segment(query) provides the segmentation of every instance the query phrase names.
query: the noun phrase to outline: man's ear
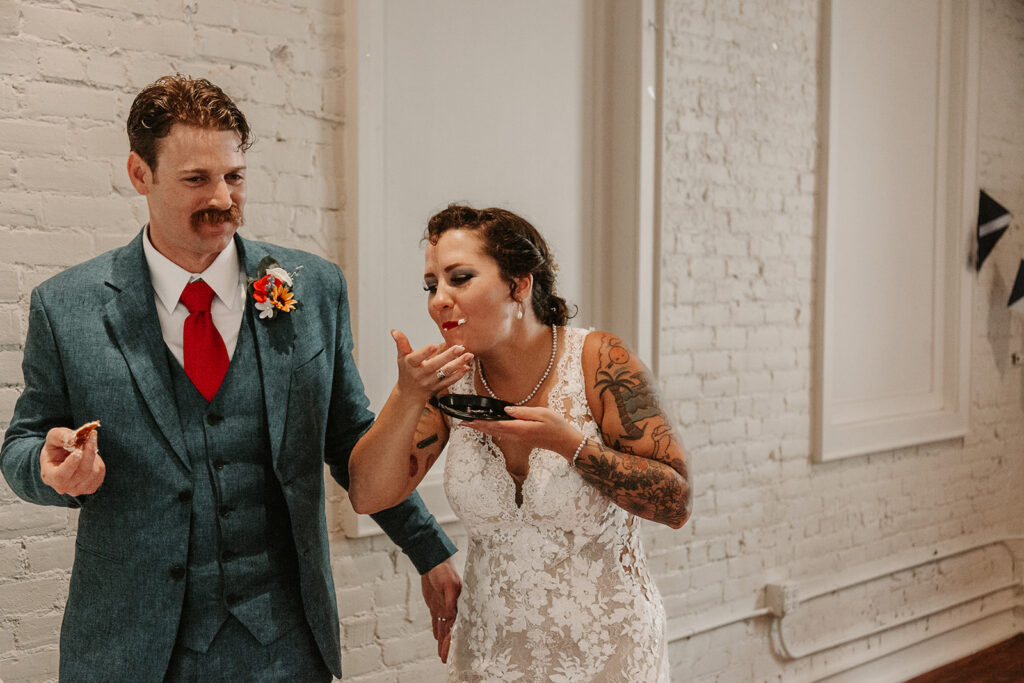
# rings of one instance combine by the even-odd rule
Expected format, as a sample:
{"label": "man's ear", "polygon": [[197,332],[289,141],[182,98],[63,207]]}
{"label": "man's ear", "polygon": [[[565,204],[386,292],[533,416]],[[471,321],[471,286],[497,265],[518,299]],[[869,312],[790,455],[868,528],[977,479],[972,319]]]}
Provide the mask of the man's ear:
{"label": "man's ear", "polygon": [[127,171],[131,182],[139,194],[147,195],[153,182],[153,173],[150,167],[136,152],[132,151],[129,155],[127,162]]}

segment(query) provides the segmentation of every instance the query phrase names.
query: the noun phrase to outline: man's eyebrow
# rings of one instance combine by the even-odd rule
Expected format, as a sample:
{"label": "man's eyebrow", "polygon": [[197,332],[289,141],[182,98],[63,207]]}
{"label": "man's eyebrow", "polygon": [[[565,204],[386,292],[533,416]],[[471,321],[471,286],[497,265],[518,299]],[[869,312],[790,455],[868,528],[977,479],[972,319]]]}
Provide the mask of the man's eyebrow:
{"label": "man's eyebrow", "polygon": [[[178,172],[180,176],[210,174],[209,170],[205,168],[193,168],[189,169],[183,169]],[[231,168],[226,171],[226,174],[236,173],[240,171],[244,171],[248,168],[244,165]]]}

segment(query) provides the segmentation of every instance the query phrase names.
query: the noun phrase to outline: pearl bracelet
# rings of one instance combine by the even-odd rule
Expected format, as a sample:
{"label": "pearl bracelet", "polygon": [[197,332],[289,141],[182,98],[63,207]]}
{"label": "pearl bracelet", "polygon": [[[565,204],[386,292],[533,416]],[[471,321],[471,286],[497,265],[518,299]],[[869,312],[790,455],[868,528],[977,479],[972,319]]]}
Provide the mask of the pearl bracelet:
{"label": "pearl bracelet", "polygon": [[588,441],[588,437],[584,436],[583,440],[580,443],[575,450],[571,462],[571,466],[575,467],[579,456],[581,451]]}

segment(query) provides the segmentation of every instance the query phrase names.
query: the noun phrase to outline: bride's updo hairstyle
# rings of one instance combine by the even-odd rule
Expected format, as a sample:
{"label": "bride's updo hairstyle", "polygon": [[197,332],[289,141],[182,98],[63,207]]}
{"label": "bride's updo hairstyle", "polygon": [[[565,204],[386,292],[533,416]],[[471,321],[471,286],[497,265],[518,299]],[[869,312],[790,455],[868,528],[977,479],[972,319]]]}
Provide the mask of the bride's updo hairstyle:
{"label": "bride's updo hairstyle", "polygon": [[515,294],[517,288],[514,278],[533,275],[532,309],[542,324],[563,326],[575,313],[570,314],[566,301],[556,294],[556,276],[557,266],[552,259],[547,243],[533,225],[523,218],[507,210],[496,208],[478,210],[466,205],[452,204],[429,219],[424,238],[435,246],[443,233],[454,229],[478,230],[483,242],[485,253],[495,260],[503,277],[509,282],[511,295]]}

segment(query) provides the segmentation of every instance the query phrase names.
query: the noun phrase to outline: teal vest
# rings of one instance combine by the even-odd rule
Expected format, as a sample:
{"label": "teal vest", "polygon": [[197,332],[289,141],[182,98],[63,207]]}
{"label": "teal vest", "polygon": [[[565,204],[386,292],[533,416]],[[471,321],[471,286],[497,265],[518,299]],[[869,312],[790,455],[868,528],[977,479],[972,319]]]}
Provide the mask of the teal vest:
{"label": "teal vest", "polygon": [[168,353],[177,407],[191,466],[192,481],[190,537],[185,599],[178,635],[179,644],[204,653],[225,620],[233,614],[264,646],[305,618],[301,600],[296,553],[286,503],[272,467],[264,399],[254,342],[253,321],[247,308],[226,377],[214,399],[208,404],[185,374],[180,364]]}

